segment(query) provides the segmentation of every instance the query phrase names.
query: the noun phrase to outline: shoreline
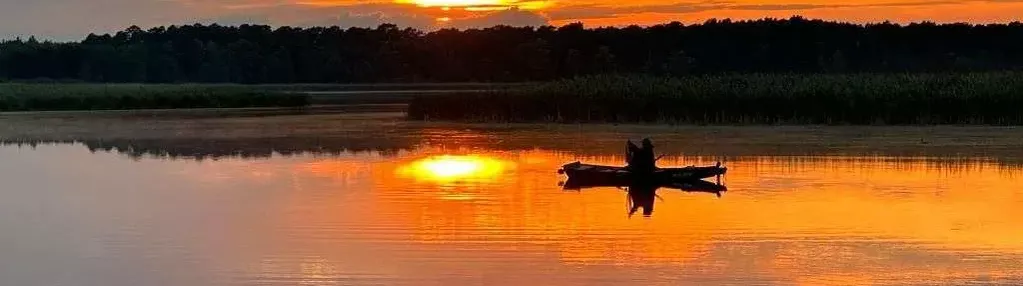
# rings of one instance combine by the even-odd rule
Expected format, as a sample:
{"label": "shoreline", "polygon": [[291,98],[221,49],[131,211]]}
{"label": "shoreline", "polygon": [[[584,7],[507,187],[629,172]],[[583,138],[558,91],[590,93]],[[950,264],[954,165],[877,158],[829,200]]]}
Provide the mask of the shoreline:
{"label": "shoreline", "polygon": [[464,120],[432,120],[410,119],[407,114],[409,103],[345,103],[341,104],[321,103],[294,107],[248,107],[129,109],[75,110],[6,111],[0,112],[0,119],[8,118],[51,117],[56,118],[72,116],[80,116],[100,118],[104,116],[168,116],[172,120],[177,115],[218,115],[228,119],[234,115],[242,115],[249,117],[285,115],[310,115],[385,114],[393,119],[404,121],[412,124],[459,126],[469,127],[476,126],[531,127],[541,126],[557,129],[597,128],[632,128],[658,130],[698,128],[720,129],[725,128],[776,128],[781,129],[792,128],[803,129],[826,128],[919,129],[936,128],[1015,129],[1023,125],[959,124],[826,124],[800,123],[707,123],[663,122],[557,122],[535,121],[497,122],[484,122]]}
{"label": "shoreline", "polygon": [[722,124],[763,125],[784,124],[861,125],[985,125],[1001,126],[1023,125],[1023,110],[1012,107],[1023,105],[1023,72],[977,72],[973,73],[943,74],[916,73],[902,74],[738,74],[675,77],[623,74],[587,76],[541,84],[518,89],[497,90],[483,93],[457,93],[415,97],[409,108],[410,118],[420,120],[446,120],[488,123],[521,122],[611,123]]}
{"label": "shoreline", "polygon": [[[292,138],[296,141],[347,138],[388,141],[415,138],[425,143],[432,142],[431,138],[464,137],[460,144],[466,146],[502,146],[527,149],[533,146],[543,146],[569,150],[576,149],[579,142],[585,141],[617,150],[625,140],[652,136],[656,142],[662,142],[666,152],[691,152],[695,150],[732,150],[728,153],[745,153],[747,149],[775,149],[785,153],[818,152],[886,152],[890,149],[945,149],[947,154],[982,152],[986,149],[1023,154],[1023,128],[999,126],[947,125],[913,126],[838,126],[804,125],[768,126],[760,125],[674,125],[611,124],[496,123],[425,122],[407,120],[403,112],[396,110],[385,111],[368,109],[364,106],[324,106],[319,109],[226,109],[143,111],[65,112],[28,112],[0,115],[5,124],[0,126],[0,140],[17,141],[106,140],[122,139],[133,140],[238,140],[268,138]],[[544,135],[540,141],[522,142],[516,137],[499,139],[508,134]],[[393,105],[382,105],[374,108],[401,108]]]}
{"label": "shoreline", "polygon": [[317,104],[294,107],[264,107],[210,108],[174,108],[152,109],[115,109],[93,110],[54,110],[32,111],[12,111],[0,112],[0,118],[6,117],[29,116],[41,116],[50,115],[54,116],[69,115],[137,115],[141,114],[158,115],[166,115],[195,113],[265,113],[295,111],[316,112],[325,112],[338,111],[370,113],[386,110],[402,111],[407,108],[407,104],[369,103],[367,104]]}
{"label": "shoreline", "polygon": [[132,83],[0,83],[0,113],[43,111],[88,111],[133,110],[260,108],[285,108],[321,105],[391,104],[408,104],[414,97],[458,93],[479,93],[526,85],[530,83],[504,84],[488,83],[355,84],[276,84],[254,85],[228,84],[154,84]]}

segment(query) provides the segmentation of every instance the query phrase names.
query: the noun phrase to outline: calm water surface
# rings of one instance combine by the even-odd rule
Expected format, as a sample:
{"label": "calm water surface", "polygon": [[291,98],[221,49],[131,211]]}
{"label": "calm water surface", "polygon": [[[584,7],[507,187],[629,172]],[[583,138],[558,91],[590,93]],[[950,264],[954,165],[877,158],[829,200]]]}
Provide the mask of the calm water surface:
{"label": "calm water surface", "polygon": [[[623,162],[617,148],[596,148],[579,141],[573,148],[490,148],[460,144],[466,137],[446,136],[442,129],[431,142],[397,150],[298,154],[251,158],[229,156],[200,160],[183,156],[128,156],[128,152],[93,152],[80,144],[0,147],[0,285],[608,285],[753,284],[814,285],[1023,283],[1023,171],[1016,165],[981,157],[946,159],[923,157],[852,156],[778,156],[770,153],[726,159],[731,171],[723,180],[729,191],[721,195],[661,189],[652,217],[629,216],[626,192],[612,188],[564,191],[556,167],[575,160],[617,165]],[[670,156],[662,165],[712,164],[719,156]],[[541,141],[542,133],[501,133],[487,140],[513,139],[520,142]]]}

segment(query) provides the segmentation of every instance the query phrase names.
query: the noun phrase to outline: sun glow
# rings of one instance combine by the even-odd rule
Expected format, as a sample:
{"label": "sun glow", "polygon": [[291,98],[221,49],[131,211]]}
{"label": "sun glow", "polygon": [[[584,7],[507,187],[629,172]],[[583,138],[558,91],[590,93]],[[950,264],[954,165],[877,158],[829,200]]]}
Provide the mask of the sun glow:
{"label": "sun glow", "polygon": [[471,180],[478,181],[491,179],[499,175],[506,167],[504,162],[495,159],[476,156],[455,156],[445,155],[421,159],[404,166],[398,170],[399,174],[413,177],[420,180],[425,180],[437,182],[449,182],[461,180]]}
{"label": "sun glow", "polygon": [[500,0],[398,0],[399,3],[414,4],[424,7],[456,7],[479,6],[500,6],[509,5],[510,1]]}

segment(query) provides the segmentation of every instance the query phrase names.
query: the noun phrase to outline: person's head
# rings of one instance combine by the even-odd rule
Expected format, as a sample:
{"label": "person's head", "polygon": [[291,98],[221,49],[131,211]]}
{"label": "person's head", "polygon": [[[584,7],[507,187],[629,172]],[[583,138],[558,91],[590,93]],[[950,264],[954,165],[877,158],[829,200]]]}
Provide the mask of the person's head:
{"label": "person's head", "polygon": [[648,138],[644,138],[642,142],[643,147],[653,147],[652,141]]}

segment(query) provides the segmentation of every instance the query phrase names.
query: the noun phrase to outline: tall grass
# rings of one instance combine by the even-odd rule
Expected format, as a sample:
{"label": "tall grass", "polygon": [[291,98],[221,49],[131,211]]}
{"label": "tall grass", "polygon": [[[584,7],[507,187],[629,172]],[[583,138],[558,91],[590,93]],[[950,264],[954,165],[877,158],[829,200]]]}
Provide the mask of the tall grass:
{"label": "tall grass", "polygon": [[716,124],[967,124],[1012,125],[1023,124],[1023,73],[1006,72],[1000,73],[942,74],[894,74],[792,75],[770,74],[700,76],[678,78],[617,75],[591,76],[493,92],[419,96],[414,99],[409,108],[409,118],[415,120],[450,120],[484,122],[514,122],[529,121],[560,122],[641,122]]}
{"label": "tall grass", "polygon": [[235,85],[156,85],[134,84],[13,84],[0,84],[0,111],[82,110],[150,109],[195,108],[283,107],[292,107],[309,105],[308,95],[265,90],[259,88]]}

